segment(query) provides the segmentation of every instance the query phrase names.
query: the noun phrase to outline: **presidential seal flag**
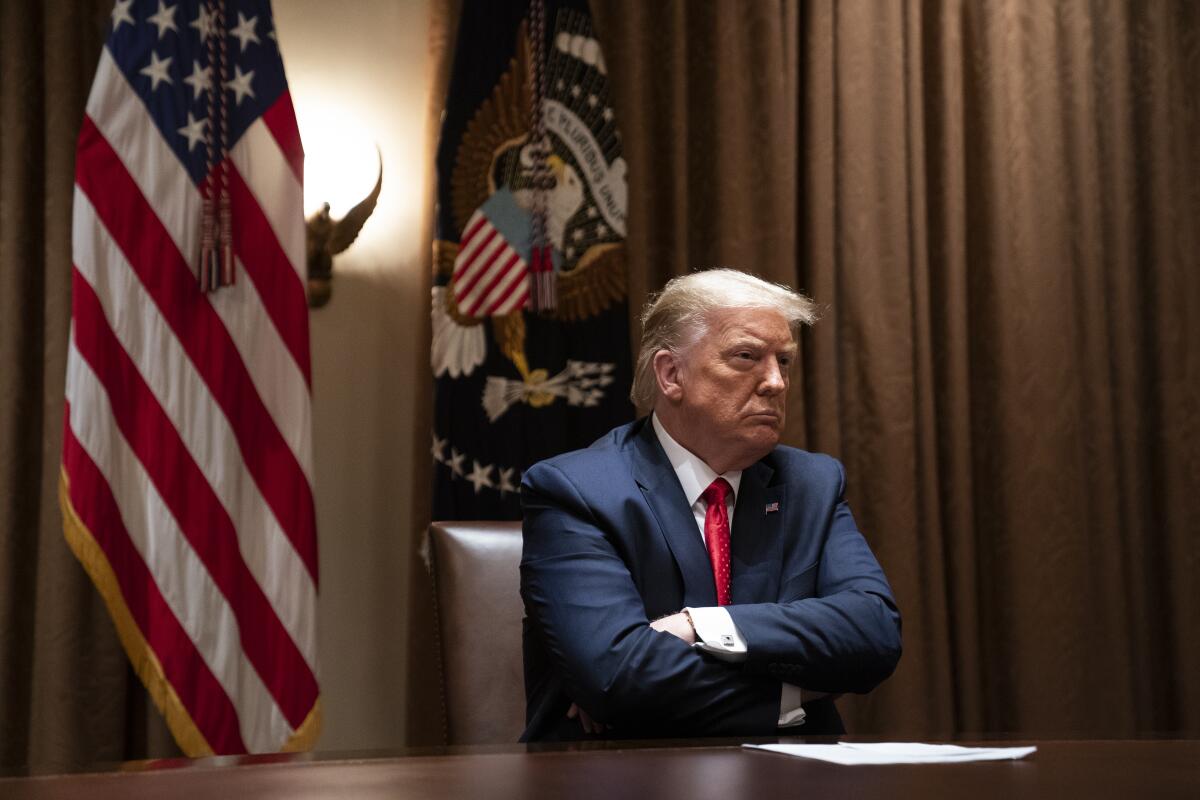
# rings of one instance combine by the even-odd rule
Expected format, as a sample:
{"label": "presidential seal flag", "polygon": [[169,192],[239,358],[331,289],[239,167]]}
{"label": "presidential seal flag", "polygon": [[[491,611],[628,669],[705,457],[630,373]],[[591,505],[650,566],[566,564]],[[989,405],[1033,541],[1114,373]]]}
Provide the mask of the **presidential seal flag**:
{"label": "presidential seal flag", "polygon": [[100,591],[134,666],[185,754],[265,752],[310,747],[319,730],[316,636],[317,555],[312,484],[309,335],[305,294],[300,142],[267,0],[117,0],[79,136],[73,214],[73,287],[60,496],[66,539]]}
{"label": "presidential seal flag", "polygon": [[435,519],[515,519],[521,515],[517,490],[523,470],[538,460],[587,445],[635,413],[628,397],[631,373],[626,292],[626,169],[610,91],[607,66],[584,2],[467,0],[463,6],[437,158],[438,200],[432,299],[432,368],[435,379],[433,515]]}

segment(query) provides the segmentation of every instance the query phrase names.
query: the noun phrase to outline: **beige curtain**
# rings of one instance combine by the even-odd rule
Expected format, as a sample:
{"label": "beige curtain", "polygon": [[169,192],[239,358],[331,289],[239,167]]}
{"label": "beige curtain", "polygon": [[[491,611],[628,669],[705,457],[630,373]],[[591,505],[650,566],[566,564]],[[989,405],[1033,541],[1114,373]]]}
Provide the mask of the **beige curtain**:
{"label": "beige curtain", "polygon": [[905,616],[905,655],[895,676],[869,697],[843,703],[852,731],[893,736],[1013,732],[1031,736],[1119,736],[1200,731],[1200,581],[1200,346],[1200,5],[1180,0],[1137,3],[1072,0],[725,2],[603,0],[592,4],[616,88],[630,174],[633,303],[673,275],[698,266],[733,264],[803,288],[827,309],[804,343],[804,364],[793,389],[789,441],[838,455],[847,465],[852,506],[894,585]]}
{"label": "beige curtain", "polygon": [[36,3],[0,2],[0,234],[0,768],[44,771],[135,756],[177,753],[128,664],[100,598],[64,543],[56,495],[60,458],[65,361],[70,313],[71,221],[75,141],[111,6],[110,0],[48,0]]}

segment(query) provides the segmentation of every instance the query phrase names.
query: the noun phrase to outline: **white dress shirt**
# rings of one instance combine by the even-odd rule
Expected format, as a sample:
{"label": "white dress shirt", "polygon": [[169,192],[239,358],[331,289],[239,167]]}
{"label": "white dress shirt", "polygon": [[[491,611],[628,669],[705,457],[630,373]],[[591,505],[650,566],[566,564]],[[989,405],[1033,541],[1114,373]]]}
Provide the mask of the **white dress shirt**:
{"label": "white dress shirt", "polygon": [[[731,527],[742,474],[742,470],[732,470],[719,475],[705,462],[674,440],[655,416],[650,418],[655,432],[676,474],[684,493],[692,509],[701,540],[708,548],[704,538],[704,526],[707,507],[702,494],[717,477],[725,479],[733,489],[725,499]],[[696,633],[697,641],[693,646],[720,659],[734,662],[745,661],[748,651],[747,644],[725,607],[686,607]],[[781,706],[778,727],[788,727],[803,724],[804,718],[800,688],[784,682],[781,698]]]}

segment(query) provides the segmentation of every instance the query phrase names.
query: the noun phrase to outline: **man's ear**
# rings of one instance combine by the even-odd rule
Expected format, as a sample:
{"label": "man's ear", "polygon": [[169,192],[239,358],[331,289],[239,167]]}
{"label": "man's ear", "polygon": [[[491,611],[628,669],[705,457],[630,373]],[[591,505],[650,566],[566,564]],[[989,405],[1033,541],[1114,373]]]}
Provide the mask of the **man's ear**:
{"label": "man's ear", "polygon": [[679,358],[669,350],[661,349],[655,353],[652,363],[660,395],[671,402],[677,402],[681,399],[683,391]]}

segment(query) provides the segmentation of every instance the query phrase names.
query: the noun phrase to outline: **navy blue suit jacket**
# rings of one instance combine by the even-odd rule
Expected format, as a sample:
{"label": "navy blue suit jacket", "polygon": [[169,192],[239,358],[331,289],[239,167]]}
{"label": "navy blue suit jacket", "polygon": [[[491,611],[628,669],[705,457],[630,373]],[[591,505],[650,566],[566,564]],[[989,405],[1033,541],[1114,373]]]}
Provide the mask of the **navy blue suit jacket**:
{"label": "navy blue suit jacket", "polygon": [[[616,429],[590,447],[537,463],[524,474],[521,489],[524,514],[521,590],[526,612],[524,642],[527,724],[522,741],[586,738],[579,721],[564,718],[572,701],[611,727],[610,736],[637,738],[664,736],[776,735],[782,681],[823,693],[867,692],[892,673],[900,655],[900,618],[890,587],[843,500],[844,472],[835,458],[781,446],[743,472],[731,530],[732,603],[726,608],[748,644],[748,660],[734,665],[703,654],[672,635],[651,630],[649,621],[684,608],[717,605],[708,554],[678,479],[646,418]],[[810,735],[842,732],[841,722],[830,699],[806,703],[806,724],[788,733]]]}

